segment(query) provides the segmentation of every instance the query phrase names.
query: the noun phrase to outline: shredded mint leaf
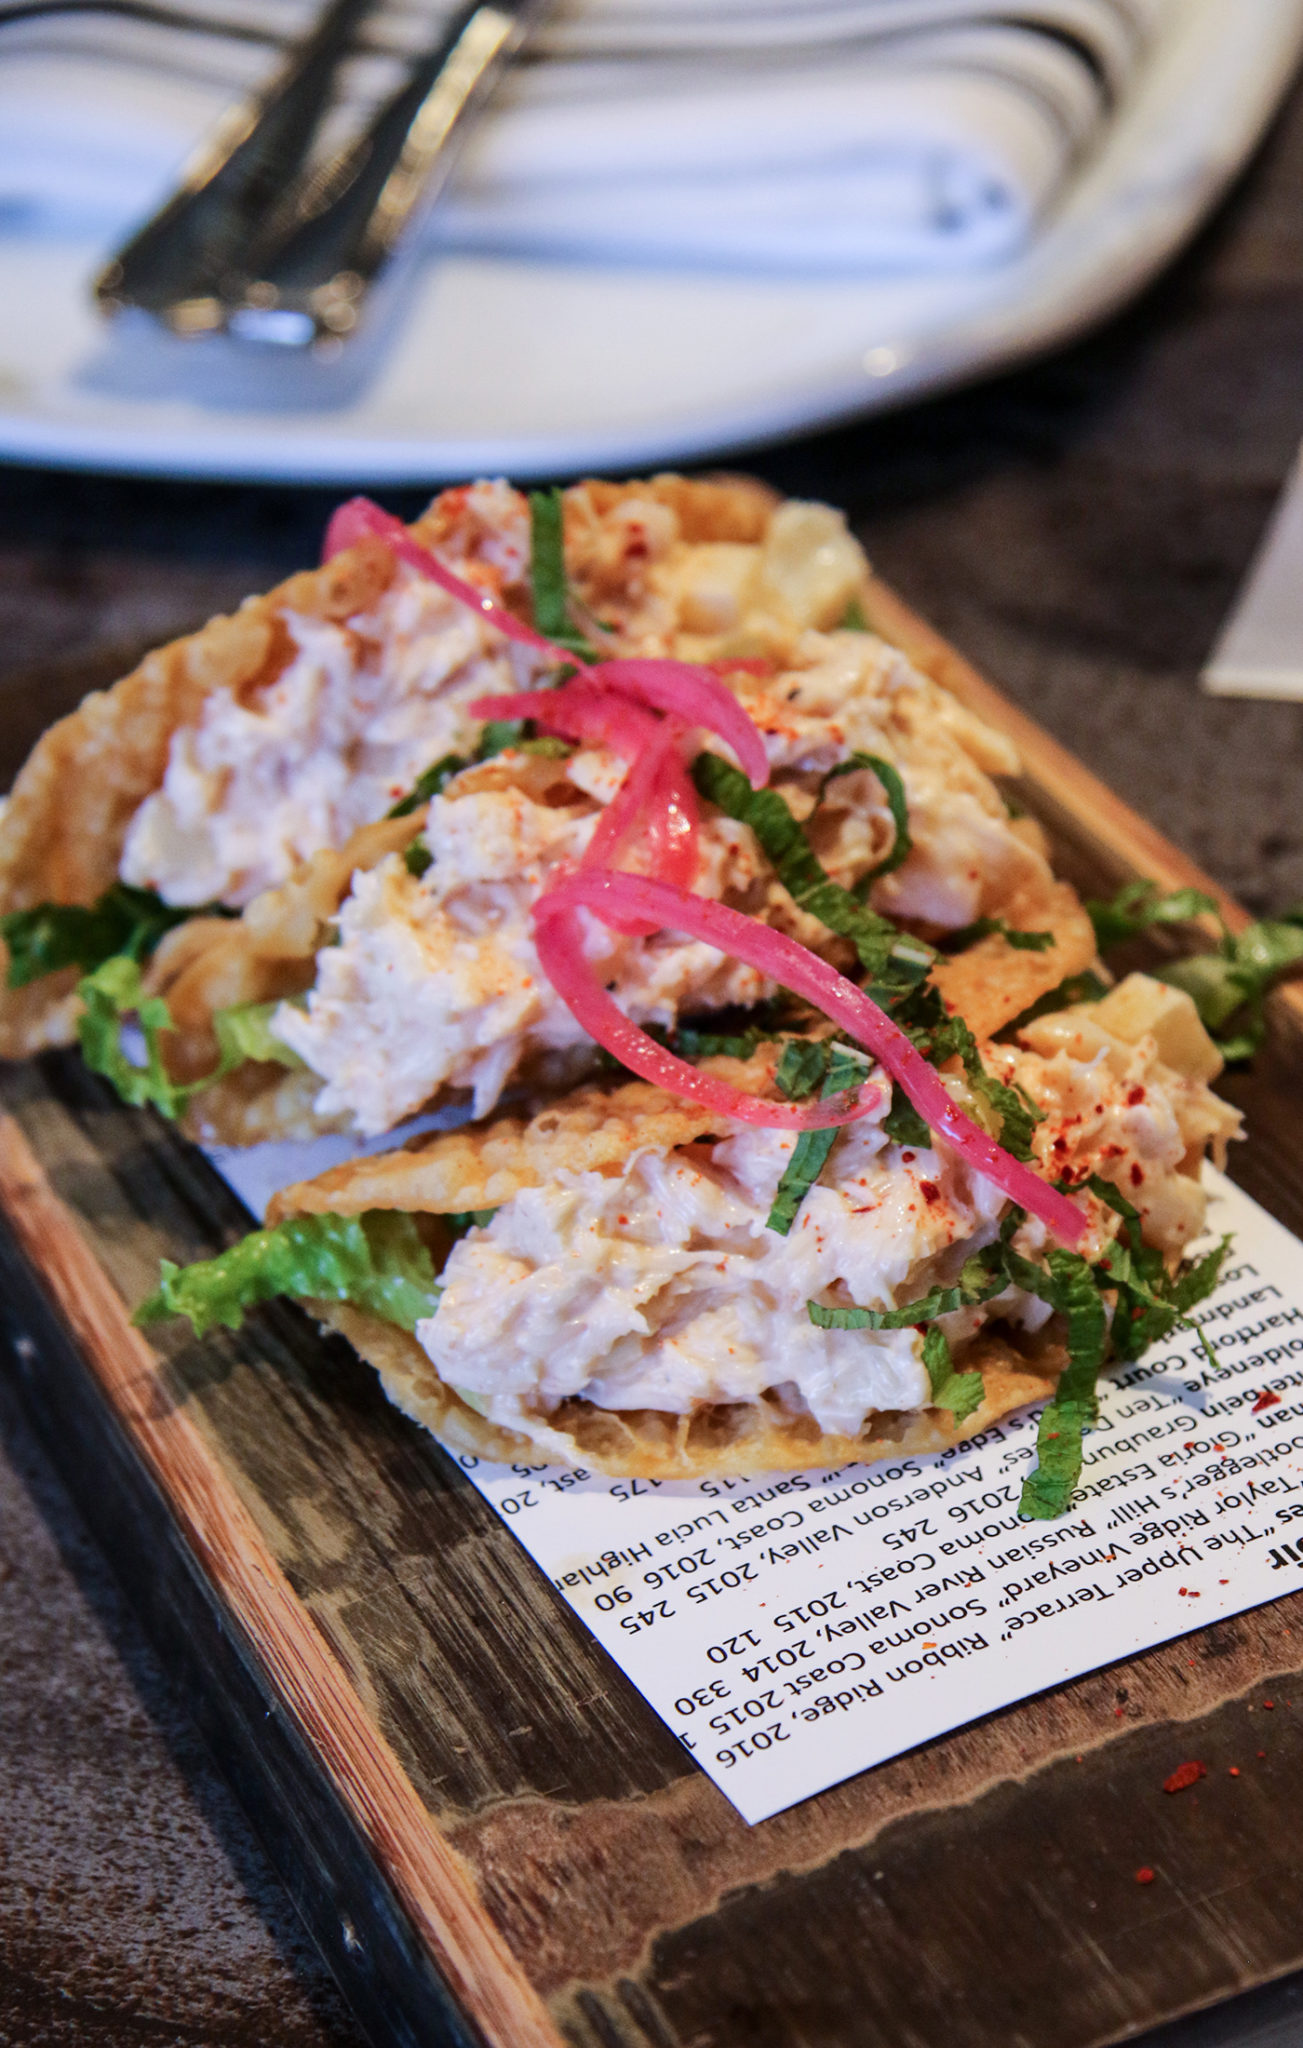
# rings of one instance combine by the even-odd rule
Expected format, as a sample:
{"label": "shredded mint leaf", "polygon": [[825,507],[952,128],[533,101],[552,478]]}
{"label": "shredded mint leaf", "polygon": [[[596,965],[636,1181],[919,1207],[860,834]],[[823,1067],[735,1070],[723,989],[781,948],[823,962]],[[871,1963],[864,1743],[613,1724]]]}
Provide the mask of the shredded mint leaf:
{"label": "shredded mint leaf", "polygon": [[54,971],[74,966],[89,974],[116,954],[140,961],[150,956],[168,930],[198,915],[233,915],[219,903],[197,909],[170,907],[153,891],[117,882],[91,906],[65,905],[49,902],[0,916],[0,930],[9,954],[6,986],[16,990]]}
{"label": "shredded mint leaf", "polygon": [[586,661],[597,660],[597,652],[571,622],[569,593],[564,556],[563,492],[557,488],[530,493],[531,529],[531,579],[535,628],[546,637]]}
{"label": "shredded mint leaf", "polygon": [[943,943],[946,952],[959,952],[965,950],[988,936],[999,935],[1015,950],[1042,952],[1055,945],[1055,935],[1048,931],[1028,931],[1012,927],[1003,919],[996,917],[982,917],[968,925],[946,935]]}
{"label": "shredded mint leaf", "polygon": [[1169,1301],[1182,1317],[1193,1307],[1213,1293],[1220,1281],[1222,1271],[1233,1240],[1228,1233],[1199,1260],[1191,1264],[1169,1284]]}
{"label": "shredded mint leaf", "polygon": [[[1055,1519],[1066,1513],[1081,1473],[1084,1433],[1096,1419],[1097,1405],[1094,1394],[1094,1375],[1084,1368],[1078,1375],[1070,1365],[1064,1372],[1053,1400],[1044,1408],[1037,1429],[1038,1464],[1024,1481],[1019,1504],[1019,1514],[1032,1519]],[[1089,1394],[1079,1391],[1089,1385]]]}
{"label": "shredded mint leaf", "polygon": [[898,1082],[893,1082],[891,1108],[883,1123],[883,1129],[897,1144],[925,1149],[931,1145],[932,1136],[928,1126]]}
{"label": "shredded mint leaf", "polygon": [[1097,945],[1102,953],[1158,924],[1186,923],[1204,914],[1220,915],[1216,902],[1208,895],[1190,887],[1163,893],[1153,881],[1140,878],[1124,884],[1111,901],[1091,900],[1085,904],[1095,930]]}
{"label": "shredded mint leaf", "polygon": [[730,816],[750,826],[781,881],[797,905],[853,944],[864,968],[884,985],[900,993],[925,979],[936,957],[934,949],[903,932],[828,877],[780,793],[768,788],[753,792],[744,774],[716,755],[703,751],[692,764],[693,779],[700,794]]}
{"label": "shredded mint leaf", "polygon": [[439,1288],[432,1261],[411,1216],[399,1211],[370,1211],[361,1216],[318,1215],[293,1218],[251,1234],[217,1257],[182,1268],[164,1260],[159,1289],[136,1311],[135,1322],[144,1326],[174,1315],[187,1315],[199,1337],[218,1324],[238,1329],[248,1308],[280,1296],[349,1302],[409,1331],[436,1306]]}
{"label": "shredded mint leaf", "polygon": [[476,761],[485,761],[510,748],[520,747],[526,736],[527,720],[489,720],[483,726],[481,738],[476,754]]}
{"label": "shredded mint leaf", "polygon": [[1098,1001],[1108,993],[1108,986],[1099,975],[1089,970],[1067,977],[1054,988],[1038,999],[1002,1029],[1003,1033],[1014,1033],[1045,1015],[1053,1014],[1079,1003]]}
{"label": "shredded mint leaf", "polygon": [[1023,1483],[1019,1514],[1036,1519],[1053,1519],[1066,1512],[1081,1472],[1083,1435],[1097,1415],[1096,1383],[1108,1348],[1109,1328],[1104,1299],[1088,1261],[1055,1245],[1047,1251],[1045,1269],[1019,1256],[1005,1243],[1005,1264],[1011,1280],[1047,1302],[1066,1318],[1068,1361],[1055,1393],[1042,1414],[1038,1430],[1038,1465]]}
{"label": "shredded mint leaf", "polygon": [[822,1086],[828,1074],[833,1048],[831,1040],[793,1037],[784,1046],[776,1074],[778,1088],[790,1101],[807,1100]]}
{"label": "shredded mint leaf", "polygon": [[979,1048],[970,1028],[961,1016],[947,1016],[930,1034],[926,1047],[926,1056],[938,1065],[956,1054],[961,1059],[969,1085],[987,1101],[1000,1119],[999,1143],[1017,1159],[1026,1162],[1033,1158],[1031,1136],[1044,1114],[1023,1089],[1003,1083],[987,1071],[981,1059]]}
{"label": "shredded mint leaf", "polygon": [[674,1035],[672,1048],[685,1058],[700,1059],[715,1057],[730,1057],[742,1060],[750,1059],[762,1043],[772,1042],[780,1035],[776,1030],[750,1026],[740,1033],[716,1033],[680,1024]]}
{"label": "shredded mint leaf", "polygon": [[408,815],[440,793],[450,779],[471,764],[465,758],[451,751],[442,756],[422,774],[409,792],[386,813],[388,820]]}
{"label": "shredded mint leaf", "polygon": [[[767,1221],[767,1228],[787,1236],[805,1197],[823,1170],[839,1132],[837,1126],[822,1130],[802,1130],[780,1181]],[[820,1092],[824,1099],[859,1085],[864,1078],[868,1063],[864,1055],[836,1043],[792,1040],[785,1049],[778,1073],[779,1086],[794,1100],[812,1094],[817,1083],[809,1086],[809,1062],[788,1060],[799,1047],[823,1054],[823,1078]],[[784,1081],[784,1069],[790,1066],[789,1079]]]}
{"label": "shredded mint leaf", "polygon": [[1002,1266],[1002,1247],[994,1245],[966,1260],[957,1283],[949,1288],[933,1287],[928,1294],[893,1310],[876,1310],[858,1307],[831,1307],[812,1301],[807,1304],[810,1319],[817,1327],[829,1329],[894,1329],[924,1326],[940,1316],[983,1303],[1003,1291],[1009,1283]]}
{"label": "shredded mint leaf", "polygon": [[433,856],[428,847],[418,838],[404,852],[403,860],[408,873],[419,880],[433,864]]}
{"label": "shredded mint leaf", "polygon": [[862,601],[857,597],[851,597],[839,622],[839,629],[868,633],[871,629],[864,611]]}
{"label": "shredded mint leaf", "polygon": [[441,1219],[449,1228],[454,1236],[464,1235],[471,1227],[486,1227],[497,1213],[497,1206],[488,1208],[464,1212],[450,1212],[443,1215]]}
{"label": "shredded mint leaf", "polygon": [[900,867],[909,856],[913,845],[908,822],[907,800],[902,779],[893,765],[881,757],[857,751],[825,775],[820,791],[820,801],[832,781],[866,768],[874,772],[886,795],[895,830],[893,840],[886,856],[855,883],[853,893],[859,901],[865,900],[874,882]]}
{"label": "shredded mint leaf", "polygon": [[981,1405],[984,1394],[982,1375],[977,1370],[956,1374],[947,1339],[939,1327],[934,1325],[925,1332],[922,1356],[929,1377],[932,1405],[950,1410],[958,1426]]}

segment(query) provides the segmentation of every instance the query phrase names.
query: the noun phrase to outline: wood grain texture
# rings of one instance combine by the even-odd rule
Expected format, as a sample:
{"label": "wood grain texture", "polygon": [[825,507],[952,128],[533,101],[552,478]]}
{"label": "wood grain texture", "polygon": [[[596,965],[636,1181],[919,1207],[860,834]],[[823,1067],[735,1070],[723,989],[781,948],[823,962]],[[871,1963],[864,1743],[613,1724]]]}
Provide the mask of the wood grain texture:
{"label": "wood grain texture", "polygon": [[[295,1829],[303,1779],[257,1777],[249,1706],[218,1640],[195,1627],[210,1722],[231,1727],[232,1768],[308,1904],[347,1894],[357,1856],[392,1893],[416,1951],[434,1956],[467,2021],[461,2033],[412,1971],[378,1971],[357,2006],[376,2040],[566,2041],[573,2048],[934,2048],[1094,2048],[1303,1962],[1303,1788],[1296,1782],[1294,1714],[1303,1712],[1303,1595],[1282,1601],[1006,1710],[749,1830],[640,1699],[445,1455],[388,1406],[350,1352],[285,1305],[199,1343],[173,1328],[147,1346],[123,1313],[153,1282],[160,1253],[184,1260],[221,1248],[247,1225],[238,1204],[203,1160],[149,1115],[124,1109],[68,1055],[0,1073],[0,1200],[46,1303],[85,1357],[94,1381],[21,1372],[49,1442],[112,1424],[123,1432],[232,1631],[275,1719],[301,1734],[302,1756],[353,1826],[347,1841],[318,1816]],[[1027,772],[1021,791],[1047,821],[1066,871],[1097,892],[1139,868],[1168,884],[1204,880],[934,641],[915,639],[916,652],[1019,740]],[[1299,1013],[1277,1001],[1267,1053],[1234,1089],[1254,1130],[1236,1175],[1294,1228],[1303,1228]],[[127,1576],[147,1585],[152,1557],[122,1508],[113,1527]],[[1208,1761],[1209,1780],[1186,1799],[1164,1799],[1162,1779],[1188,1755]],[[313,1923],[349,1979],[346,1920],[317,1907]],[[1142,1863],[1160,1872],[1151,1888],[1133,1882]],[[900,633],[926,630],[897,610]]]}
{"label": "wood grain texture", "polygon": [[56,1197],[18,1122],[0,1115],[0,1207],[97,1375],[102,1391],[173,1505],[203,1572],[265,1665],[268,1683],[293,1715],[324,1771],[356,1820],[447,1981],[494,2048],[557,2048],[557,2037],[534,1993],[480,1904],[467,1871],[429,1820],[388,1746],[364,1712],[202,1437],[186,1414],[163,1395],[155,1355],[131,1323],[103,1268],[91,1257],[69,1209]]}

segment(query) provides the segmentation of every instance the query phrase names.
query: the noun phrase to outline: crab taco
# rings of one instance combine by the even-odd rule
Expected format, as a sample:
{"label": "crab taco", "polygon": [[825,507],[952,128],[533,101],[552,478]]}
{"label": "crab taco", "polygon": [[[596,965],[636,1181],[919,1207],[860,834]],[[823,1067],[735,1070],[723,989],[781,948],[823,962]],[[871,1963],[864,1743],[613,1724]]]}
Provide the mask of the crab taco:
{"label": "crab taco", "polygon": [[[443,493],[411,530],[355,504],[335,519],[328,562],[168,648],[45,735],[0,819],[0,901],[9,983],[0,999],[0,1051],[14,1057],[73,1038],[131,1101],[152,1103],[207,1140],[235,1143],[348,1128],[373,1136],[450,1099],[489,1116],[505,1088],[561,1091],[592,1071],[597,1040],[540,957],[536,909],[559,875],[605,862],[642,867],[796,939],[836,967],[871,966],[887,929],[952,1008],[989,1035],[1093,963],[1093,932],[1072,890],[1053,878],[1038,827],[1011,814],[992,777],[1017,771],[1013,749],[867,627],[867,563],[836,512],[778,499],[756,483],[662,477],[639,484],[588,483],[530,501],[498,482]],[[571,947],[625,1015],[664,1033],[689,1016],[773,1000],[775,978],[671,927],[601,926],[591,918],[569,928]],[[633,829],[651,790],[660,836]]]}
{"label": "crab taco", "polygon": [[[165,1274],[141,1319],[187,1314],[200,1332],[276,1295],[300,1298],[374,1364],[391,1399],[453,1447],[498,1459],[558,1460],[590,1470],[671,1479],[826,1465],[948,1447],[1030,1401],[1050,1396],[1024,1512],[1061,1513],[1077,1479],[1096,1375],[1107,1356],[1135,1357],[1215,1285],[1220,1254],[1185,1259],[1205,1220],[1199,1164],[1237,1132],[1238,1114],[1208,1089],[1221,1064],[1188,995],[1136,974],[1102,998],[1026,1022],[1005,1042],[977,1042],[938,1020],[930,1050],[955,1113],[945,1136],[921,1123],[884,1068],[824,1023],[734,1043],[697,1039],[701,1083],[753,1104],[747,1122],[637,1080],[576,1091],[528,1119],[504,1116],[343,1165],[279,1194],[265,1227],[214,1260]],[[820,1130],[765,1127],[763,1113],[857,1089],[854,1120]],[[977,1121],[1003,1144],[974,1142]]]}

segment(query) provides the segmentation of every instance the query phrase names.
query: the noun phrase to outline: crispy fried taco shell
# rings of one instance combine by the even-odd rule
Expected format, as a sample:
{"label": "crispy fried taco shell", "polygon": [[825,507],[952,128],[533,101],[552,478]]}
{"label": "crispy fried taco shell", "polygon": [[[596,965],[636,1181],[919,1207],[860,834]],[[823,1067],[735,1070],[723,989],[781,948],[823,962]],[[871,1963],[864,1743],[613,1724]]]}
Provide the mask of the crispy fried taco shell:
{"label": "crispy fried taco shell", "polygon": [[[703,1406],[690,1414],[603,1410],[580,1398],[566,1401],[548,1417],[548,1425],[570,1440],[575,1464],[613,1475],[679,1480],[848,1463],[942,1450],[979,1433],[1005,1414],[1050,1394],[1066,1359],[1053,1328],[1034,1339],[986,1329],[956,1355],[956,1369],[981,1371],[985,1398],[961,1426],[944,1408],[872,1414],[855,1437],[822,1430],[811,1417],[789,1413],[769,1395],[753,1403]],[[267,1220],[321,1213],[353,1215],[382,1208],[434,1215],[497,1207],[525,1188],[546,1185],[560,1170],[621,1172],[638,1149],[666,1151],[709,1135],[719,1120],[706,1110],[636,1081],[613,1089],[583,1089],[531,1119],[509,1118],[416,1141],[405,1150],[349,1162],[278,1193]],[[389,1399],[454,1449],[497,1460],[539,1457],[537,1444],[486,1419],[445,1381],[414,1337],[351,1306],[313,1301],[308,1307],[323,1323],[345,1335],[378,1372]],[[713,1060],[706,1064],[735,1084],[759,1093],[773,1077],[774,1057],[763,1049],[751,1061]]]}

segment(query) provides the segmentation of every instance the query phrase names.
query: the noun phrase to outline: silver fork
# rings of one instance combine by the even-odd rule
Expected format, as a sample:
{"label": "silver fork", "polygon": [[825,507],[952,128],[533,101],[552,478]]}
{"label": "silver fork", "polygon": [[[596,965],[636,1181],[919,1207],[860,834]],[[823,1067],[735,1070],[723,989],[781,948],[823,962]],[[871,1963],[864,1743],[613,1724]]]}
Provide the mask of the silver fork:
{"label": "silver fork", "polygon": [[321,167],[310,164],[312,144],[333,95],[336,75],[368,0],[333,0],[311,38],[278,72],[264,93],[232,111],[168,205],[124,249],[97,281],[97,296],[106,310],[142,305],[180,334],[209,333],[224,328],[241,339],[293,348],[345,338],[356,326],[369,289],[418,215],[434,203],[450,172],[457,149],[500,72],[546,7],[548,0],[476,0],[462,9],[355,139]]}
{"label": "silver fork", "polygon": [[373,0],[330,0],[309,35],[280,62],[265,85],[230,109],[184,167],[179,187],[156,214],[118,251],[95,280],[94,292],[103,311],[112,314],[134,305],[154,314],[177,332],[194,336],[223,326],[222,285],[259,219],[306,163],[338,71]]}

